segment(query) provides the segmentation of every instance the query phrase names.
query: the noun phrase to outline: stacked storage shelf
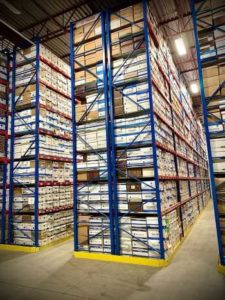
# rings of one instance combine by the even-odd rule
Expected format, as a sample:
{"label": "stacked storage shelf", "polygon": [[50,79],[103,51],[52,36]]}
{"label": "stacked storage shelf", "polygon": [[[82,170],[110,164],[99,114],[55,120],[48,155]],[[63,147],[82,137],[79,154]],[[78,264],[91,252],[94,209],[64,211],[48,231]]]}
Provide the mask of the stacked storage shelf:
{"label": "stacked storage shelf", "polygon": [[190,97],[179,77],[168,48],[145,1],[113,13],[105,12],[71,25],[71,46],[72,98],[81,101],[80,105],[74,106],[74,155],[77,160],[77,166],[74,170],[75,257],[90,257],[91,252],[104,254],[109,253],[126,257],[145,257],[149,263],[168,259],[205,205],[209,197],[209,188],[204,137],[201,126],[193,111]]}
{"label": "stacked storage shelf", "polygon": [[[81,103],[76,106],[76,134],[74,142],[75,149],[74,154],[77,165],[74,165],[76,202],[74,209],[75,215],[75,233],[79,224],[79,234],[75,234],[75,244],[79,245],[79,249],[94,252],[113,252],[112,248],[114,244],[113,237],[114,236],[112,206],[112,191],[111,180],[110,157],[109,130],[108,118],[109,112],[107,97],[107,88],[105,82],[106,78],[103,74],[103,60],[105,64],[105,39],[103,34],[104,26],[104,15],[96,15],[79,24],[75,30],[74,36],[75,38],[74,49],[76,60],[74,65],[76,77],[75,87],[76,97]],[[82,41],[85,36],[88,42]],[[88,241],[89,236],[94,237]]]}
{"label": "stacked storage shelf", "polygon": [[8,158],[8,153],[7,149],[8,143],[8,93],[9,71],[9,53],[0,52],[0,243],[5,243],[6,233],[6,226],[7,222],[6,218],[7,184],[7,166],[9,161]]}
{"label": "stacked storage shelf", "polygon": [[72,235],[73,214],[72,161],[72,123],[70,90],[71,86],[69,66],[55,55],[37,42],[34,46],[24,50],[14,50],[12,70],[12,81],[11,146],[10,153],[11,157],[10,170],[9,215],[9,244],[40,247],[68,237]]}
{"label": "stacked storage shelf", "polygon": [[215,211],[219,250],[219,262],[221,265],[221,270],[225,271],[225,201],[224,197],[225,175],[225,137],[224,122],[225,118],[224,114],[225,92],[225,8],[224,1],[204,1],[204,3],[198,4],[197,1],[192,1],[193,20],[194,24],[196,44],[201,92],[204,122],[206,132],[209,157],[210,175],[212,189],[212,193]]}

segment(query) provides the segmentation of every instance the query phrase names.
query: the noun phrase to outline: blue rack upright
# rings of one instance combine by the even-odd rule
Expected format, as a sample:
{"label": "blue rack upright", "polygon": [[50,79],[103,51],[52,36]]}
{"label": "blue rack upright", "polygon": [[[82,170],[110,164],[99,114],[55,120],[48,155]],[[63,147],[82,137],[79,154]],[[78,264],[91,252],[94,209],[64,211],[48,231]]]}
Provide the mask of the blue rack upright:
{"label": "blue rack upright", "polygon": [[9,163],[8,156],[8,125],[9,105],[8,101],[9,81],[9,60],[10,58],[9,51],[2,51],[0,54],[0,243],[3,244],[6,242],[6,238],[7,210],[7,179],[8,161]]}
{"label": "blue rack upright", "polygon": [[192,0],[192,13],[194,28],[195,41],[197,53],[197,58],[200,87],[203,110],[203,116],[205,128],[208,152],[211,188],[213,201],[219,250],[219,263],[218,270],[225,273],[225,192],[224,188],[225,182],[225,154],[224,150],[225,142],[224,112],[225,90],[225,69],[224,65],[225,61],[225,6],[224,1],[196,1]]}
{"label": "blue rack upright", "polygon": [[[74,257],[96,259],[154,266],[166,266],[180,242],[187,233],[209,199],[209,188],[205,145],[201,125],[194,114],[190,97],[187,92],[180,93],[182,84],[168,48],[154,18],[149,9],[148,0],[116,11],[105,11],[76,23],[71,23],[70,34],[70,56],[72,88],[73,118],[74,202]],[[75,106],[75,99],[81,103]]]}

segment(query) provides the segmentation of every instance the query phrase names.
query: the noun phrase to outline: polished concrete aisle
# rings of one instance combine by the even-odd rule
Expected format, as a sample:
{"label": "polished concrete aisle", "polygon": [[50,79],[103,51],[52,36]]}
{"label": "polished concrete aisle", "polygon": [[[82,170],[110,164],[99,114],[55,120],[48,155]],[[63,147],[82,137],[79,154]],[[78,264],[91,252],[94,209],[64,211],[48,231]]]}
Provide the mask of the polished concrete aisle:
{"label": "polished concrete aisle", "polygon": [[169,267],[160,269],[140,266],[100,262],[96,261],[80,260],[72,258],[72,242],[67,242],[59,246],[34,254],[29,254],[0,251],[0,299],[4,300],[13,299],[30,300],[42,299],[49,300],[53,299],[56,300],[66,299],[71,300],[117,299],[130,300],[160,300],[165,299],[170,300],[190,300],[211,299],[220,300],[225,299],[225,276],[216,272],[217,250],[212,208],[211,203],[195,225]]}

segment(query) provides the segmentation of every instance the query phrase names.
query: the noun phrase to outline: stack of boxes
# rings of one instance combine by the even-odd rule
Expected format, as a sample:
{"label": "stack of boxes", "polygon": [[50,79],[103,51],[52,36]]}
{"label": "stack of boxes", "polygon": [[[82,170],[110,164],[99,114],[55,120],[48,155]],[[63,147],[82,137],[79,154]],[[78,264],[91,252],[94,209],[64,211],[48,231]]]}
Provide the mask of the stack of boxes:
{"label": "stack of boxes", "polygon": [[[215,184],[217,188],[217,195],[218,207],[220,222],[220,227],[217,232],[221,232],[222,236],[218,236],[220,241],[222,238],[223,250],[223,254],[225,257],[225,223],[224,218],[225,212],[224,189],[225,179],[224,181],[225,167],[225,155],[224,151],[225,143],[224,131],[225,109],[225,65],[224,61],[225,53],[225,18],[224,14],[223,1],[206,1],[203,8],[207,9],[203,15],[203,19],[198,21],[198,37],[200,48],[201,63],[204,85],[204,91],[207,103],[208,117],[208,122],[213,162],[213,166],[215,178]],[[199,25],[204,24],[204,29]],[[210,15],[207,11],[210,10]]]}
{"label": "stack of boxes", "polygon": [[109,175],[107,167],[109,163],[107,153],[107,133],[105,119],[106,114],[105,95],[103,88],[103,60],[101,19],[100,15],[96,15],[76,24],[74,32],[75,56],[75,61],[74,65],[75,71],[75,83],[76,99],[80,100],[81,104],[76,105],[76,130],[77,152],[77,184],[76,188],[78,216],[74,216],[79,228],[78,240],[79,250],[111,253],[111,235],[109,215],[110,211],[109,202],[111,195],[108,179]]}
{"label": "stack of boxes", "polygon": [[[10,205],[11,209],[9,212],[11,236],[11,243],[19,245],[32,246],[43,246],[58,240],[72,235],[73,213],[73,191],[72,186],[73,182],[72,145],[72,116],[71,109],[72,105],[70,96],[71,90],[70,69],[68,65],[43,46],[39,45],[39,56],[36,57],[38,45],[16,52],[16,69],[11,69],[15,74],[15,95],[12,94],[12,102],[15,97],[14,124],[14,135],[12,139],[14,162],[13,178],[10,182],[12,189],[12,199],[10,196]],[[36,78],[36,67],[39,59],[39,78]],[[40,163],[36,174],[36,157]],[[39,141],[36,140],[36,133],[37,129],[39,134]],[[37,85],[39,89],[39,96],[37,92]]]}
{"label": "stack of boxes", "polygon": [[5,213],[6,195],[7,165],[8,162],[7,157],[8,157],[7,150],[8,126],[8,108],[7,93],[8,93],[7,89],[8,83],[7,84],[8,77],[7,79],[8,67],[8,59],[6,54],[0,52],[0,243],[4,242],[4,238],[5,230],[4,228],[6,223],[5,217]]}
{"label": "stack of boxes", "polygon": [[[75,93],[81,104],[76,106],[77,154],[78,162],[77,166],[78,238],[77,250],[112,253],[113,232],[119,232],[119,254],[126,255],[160,258],[160,229],[163,235],[163,243],[165,258],[171,254],[182,237],[182,233],[191,226],[195,218],[200,212],[198,203],[209,197],[208,188],[204,183],[208,181],[205,145],[201,126],[194,115],[190,96],[180,80],[170,52],[153,16],[148,12],[150,35],[152,90],[152,97],[154,108],[150,107],[146,48],[144,36],[143,5],[139,3],[111,14],[108,34],[111,40],[106,56],[111,63],[104,66],[103,61],[104,57],[101,36],[101,28],[107,28],[105,24],[101,27],[99,14],[75,24],[74,30],[75,60]],[[154,159],[152,145],[152,134],[155,134],[156,140],[161,216],[157,206],[157,194],[154,167]],[[107,93],[103,93],[103,73],[112,75],[112,82],[105,86]],[[155,133],[152,132],[150,110],[154,112]],[[107,154],[107,136],[110,143],[110,158]],[[107,174],[109,165],[115,170],[114,174]],[[114,109],[108,115],[105,103]],[[118,224],[111,220],[113,214],[118,216]],[[197,179],[201,193],[197,190]],[[184,213],[184,224],[180,215]],[[158,225],[162,220],[162,228]],[[193,187],[193,193],[188,191]],[[109,125],[109,133],[106,132]]]}

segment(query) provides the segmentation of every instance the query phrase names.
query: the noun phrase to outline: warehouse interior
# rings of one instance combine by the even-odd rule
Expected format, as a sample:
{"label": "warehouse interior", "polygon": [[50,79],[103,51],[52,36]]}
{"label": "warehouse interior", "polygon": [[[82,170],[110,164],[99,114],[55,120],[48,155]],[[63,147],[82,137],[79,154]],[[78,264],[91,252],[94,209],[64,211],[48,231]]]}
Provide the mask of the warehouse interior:
{"label": "warehouse interior", "polygon": [[213,299],[224,299],[225,291],[225,154],[224,101],[225,97],[225,0],[178,0],[107,1],[63,0],[51,1],[0,0],[0,233],[0,292],[3,299],[147,299]]}

